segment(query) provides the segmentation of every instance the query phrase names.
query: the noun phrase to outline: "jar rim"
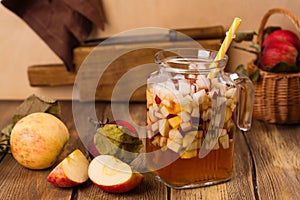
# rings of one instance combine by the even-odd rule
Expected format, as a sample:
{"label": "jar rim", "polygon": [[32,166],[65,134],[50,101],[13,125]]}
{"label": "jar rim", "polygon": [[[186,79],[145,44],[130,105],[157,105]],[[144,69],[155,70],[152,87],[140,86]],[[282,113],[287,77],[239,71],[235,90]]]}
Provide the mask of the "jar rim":
{"label": "jar rim", "polygon": [[168,48],[170,49],[165,49],[158,51],[155,55],[155,63],[160,65],[160,67],[167,71],[171,72],[188,73],[192,73],[202,71],[200,72],[206,71],[210,71],[217,68],[220,69],[224,69],[228,60],[228,56],[226,55],[221,60],[214,60],[218,53],[219,52],[215,50],[196,48]]}

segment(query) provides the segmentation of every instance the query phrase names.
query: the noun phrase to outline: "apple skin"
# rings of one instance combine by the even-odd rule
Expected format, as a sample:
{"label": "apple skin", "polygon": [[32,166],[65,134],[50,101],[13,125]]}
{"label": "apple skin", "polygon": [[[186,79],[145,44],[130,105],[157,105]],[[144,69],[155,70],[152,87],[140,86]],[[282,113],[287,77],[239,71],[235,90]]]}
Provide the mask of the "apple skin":
{"label": "apple skin", "polygon": [[103,190],[107,192],[114,193],[122,193],[127,192],[135,188],[143,181],[144,177],[143,175],[137,172],[133,172],[132,175],[128,181],[121,184],[113,185],[108,185],[110,186],[105,185],[101,185],[94,182],[93,183],[98,187]]}
{"label": "apple skin", "polygon": [[293,32],[289,30],[277,30],[268,35],[267,37],[263,42],[262,46],[266,46],[271,42],[275,41],[276,40],[287,42],[291,44],[299,51],[300,51],[300,41],[297,35]]}
{"label": "apple skin", "polygon": [[62,164],[58,164],[51,172],[47,178],[47,181],[52,184],[58,187],[72,187],[77,185],[81,183],[78,183],[69,179],[64,172],[62,168]]}
{"label": "apple skin", "polygon": [[99,152],[95,145],[94,140],[94,138],[92,138],[89,143],[88,146],[88,150],[90,154],[91,157],[93,158],[101,154]]}
{"label": "apple skin", "polygon": [[27,168],[32,169],[43,169],[51,167],[56,161],[58,157],[62,151],[65,144],[69,138],[69,133],[67,128],[63,122],[51,114],[39,112],[37,113],[33,113],[24,117],[17,122],[13,128],[11,133],[10,142],[11,151],[13,156],[17,161],[18,163]]}
{"label": "apple skin", "polygon": [[68,188],[69,187],[73,187],[83,183],[88,180],[88,170],[89,162],[87,159],[80,150],[76,149],[59,163],[49,174],[47,178],[47,181],[52,184],[58,187]]}
{"label": "apple skin", "polygon": [[122,193],[127,192],[135,188],[143,181],[144,177],[141,173],[137,172],[133,172],[129,165],[114,157],[110,155],[99,155],[92,160],[89,166],[88,173],[90,179],[93,183],[95,185],[101,189],[107,192],[114,193]]}
{"label": "apple skin", "polygon": [[297,63],[298,50],[290,43],[282,41],[276,40],[273,41],[270,41],[264,48],[262,54],[262,58],[261,67],[264,71],[266,69],[265,67],[267,66],[273,68],[277,63],[281,62],[285,62],[292,65]]}

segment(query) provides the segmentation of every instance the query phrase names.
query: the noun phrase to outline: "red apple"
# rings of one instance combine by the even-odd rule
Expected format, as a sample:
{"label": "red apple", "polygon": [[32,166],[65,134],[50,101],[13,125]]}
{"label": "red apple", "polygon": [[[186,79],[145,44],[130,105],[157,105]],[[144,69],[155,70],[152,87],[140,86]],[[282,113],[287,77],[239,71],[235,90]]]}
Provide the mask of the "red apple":
{"label": "red apple", "polygon": [[94,140],[94,136],[90,141],[88,145],[88,150],[92,157],[95,157],[101,154],[99,152],[95,145]]}
{"label": "red apple", "polygon": [[105,191],[115,193],[121,193],[129,191],[133,189],[139,185],[144,178],[144,176],[137,172],[133,172],[130,166],[118,159],[113,156],[109,155],[101,155],[94,158],[91,162],[88,169],[88,175],[90,179],[96,186]]}
{"label": "red apple", "polygon": [[268,35],[267,37],[264,41],[263,44],[263,46],[267,46],[269,43],[274,41],[277,40],[290,43],[291,44],[299,51],[300,51],[300,41],[297,35],[293,32],[289,30],[277,30]]}
{"label": "red apple", "polygon": [[134,126],[132,125],[128,122],[124,120],[116,120],[109,123],[114,124],[116,124],[120,126],[126,127],[129,131],[137,136],[138,136],[138,134]]}
{"label": "red apple", "polygon": [[285,41],[273,40],[275,41],[270,41],[264,48],[262,54],[262,59],[261,66],[263,70],[265,70],[267,66],[272,68],[273,67],[278,63],[280,62],[284,62],[292,65],[297,63],[298,50],[290,43]]}
{"label": "red apple", "polygon": [[47,181],[52,184],[59,187],[72,187],[80,184],[83,183],[88,180],[88,170],[89,162],[87,159],[80,150],[76,149],[70,154],[51,171],[47,178]]}

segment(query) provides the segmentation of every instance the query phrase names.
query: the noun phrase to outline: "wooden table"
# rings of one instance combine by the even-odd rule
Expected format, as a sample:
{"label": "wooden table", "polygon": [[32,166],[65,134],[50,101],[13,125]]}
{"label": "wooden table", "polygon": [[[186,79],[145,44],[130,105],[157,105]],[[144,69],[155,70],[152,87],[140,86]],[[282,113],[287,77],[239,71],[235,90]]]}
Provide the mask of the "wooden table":
{"label": "wooden table", "polygon": [[[11,154],[0,155],[0,199],[6,200],[17,199],[70,199],[74,200],[89,199],[186,199],[260,199],[281,199],[300,199],[300,125],[293,125],[285,126],[273,125],[254,120],[251,131],[247,133],[238,132],[235,141],[234,174],[232,179],[228,182],[212,186],[194,189],[176,190],[167,187],[155,179],[149,174],[145,174],[145,179],[135,190],[122,194],[113,194],[107,193],[97,188],[89,181],[78,187],[67,189],[58,188],[53,186],[45,180],[51,169],[35,171],[24,168],[17,163],[13,158]],[[72,102],[61,102],[62,112],[62,119],[70,130],[71,137],[58,161],[62,160],[66,155],[76,148],[86,151],[79,139],[74,124],[72,112]],[[0,101],[0,128],[9,123],[15,109],[20,103],[20,101]],[[132,104],[129,109],[133,120],[138,124],[143,125],[145,122],[145,104]],[[112,116],[110,108],[110,103],[96,103],[96,107],[97,115],[100,120]],[[92,111],[83,109],[82,112],[88,113]]]}

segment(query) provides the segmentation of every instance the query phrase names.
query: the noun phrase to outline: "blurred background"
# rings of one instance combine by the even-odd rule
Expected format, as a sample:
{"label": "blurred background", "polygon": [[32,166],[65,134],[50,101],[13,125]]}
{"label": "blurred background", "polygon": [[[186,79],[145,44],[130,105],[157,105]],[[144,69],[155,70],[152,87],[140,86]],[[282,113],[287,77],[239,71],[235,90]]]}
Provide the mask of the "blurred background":
{"label": "blurred background", "polygon": [[[227,30],[231,24],[234,17],[239,17],[243,20],[239,27],[239,31],[257,31],[262,17],[270,8],[284,8],[289,10],[300,18],[300,2],[297,0],[249,0],[245,1],[237,0],[211,0],[207,1],[191,0],[102,0],[101,2],[106,20],[105,31],[95,28],[88,39],[109,37],[121,32],[136,28],[147,27],[159,27],[171,29],[176,29],[202,27],[221,25]],[[60,59],[34,31],[20,18],[0,4],[0,69],[0,100],[7,100],[23,99],[34,93],[62,100],[72,99],[72,86],[42,87],[31,87],[28,79],[27,72],[28,66],[39,64],[62,63]],[[245,64],[251,60],[255,55],[235,49],[231,49],[228,53],[230,57],[228,65],[229,70],[233,70],[238,64]],[[293,30],[294,26],[287,18],[281,15],[275,15],[267,23],[280,26],[284,28]]]}

